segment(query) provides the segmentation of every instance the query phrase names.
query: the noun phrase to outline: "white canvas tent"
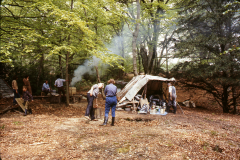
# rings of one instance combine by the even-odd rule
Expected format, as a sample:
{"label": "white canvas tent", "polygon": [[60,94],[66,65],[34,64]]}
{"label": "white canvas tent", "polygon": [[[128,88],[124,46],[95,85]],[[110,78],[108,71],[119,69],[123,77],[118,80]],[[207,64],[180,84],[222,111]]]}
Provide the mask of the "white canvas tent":
{"label": "white canvas tent", "polygon": [[[156,90],[154,91],[162,89],[162,82],[173,82],[176,80],[173,78],[169,79],[158,76],[144,75],[140,75],[138,76],[133,77],[131,81],[119,92],[117,94],[118,99],[120,99],[119,103],[118,101],[118,107],[121,103],[125,102],[125,104],[128,102],[134,101],[134,98],[142,88],[144,88],[146,85],[147,83],[148,89]],[[149,83],[150,82],[152,83]]]}

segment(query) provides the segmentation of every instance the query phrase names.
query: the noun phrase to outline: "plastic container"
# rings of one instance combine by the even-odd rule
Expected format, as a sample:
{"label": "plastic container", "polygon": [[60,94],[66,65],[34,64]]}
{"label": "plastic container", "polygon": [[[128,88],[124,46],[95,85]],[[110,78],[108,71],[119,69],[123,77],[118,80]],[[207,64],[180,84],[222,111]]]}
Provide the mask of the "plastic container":
{"label": "plastic container", "polygon": [[151,109],[150,112],[150,114],[156,114],[156,109]]}
{"label": "plastic container", "polygon": [[163,108],[160,109],[160,114],[164,114],[165,113],[165,109]]}

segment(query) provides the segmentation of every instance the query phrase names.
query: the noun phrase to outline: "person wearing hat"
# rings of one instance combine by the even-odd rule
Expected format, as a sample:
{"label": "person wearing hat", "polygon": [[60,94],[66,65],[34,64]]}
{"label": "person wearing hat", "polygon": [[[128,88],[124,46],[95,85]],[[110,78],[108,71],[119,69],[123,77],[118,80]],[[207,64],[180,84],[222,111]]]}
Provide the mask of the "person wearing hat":
{"label": "person wearing hat", "polygon": [[177,98],[176,92],[176,88],[170,83],[168,83],[169,93],[169,97],[168,101],[167,108],[166,112],[169,112],[170,107],[172,106],[174,110],[174,112],[172,113],[176,114],[177,107],[176,106],[176,96]]}
{"label": "person wearing hat", "polygon": [[112,113],[111,116],[112,114],[112,124],[110,125],[114,126],[115,118],[115,111],[117,103],[116,92],[117,94],[117,87],[113,84],[115,83],[114,79],[111,79],[108,81],[109,85],[107,85],[104,91],[105,96],[106,94],[105,110],[105,115],[103,124],[100,126],[106,126],[107,124],[108,119],[108,115],[111,108]]}
{"label": "person wearing hat", "polygon": [[[94,99],[96,99],[96,107],[97,105],[98,107],[97,100],[96,98],[98,97],[99,89],[99,88],[103,88],[104,86],[104,84],[103,83],[99,83],[94,85],[93,85],[89,91],[88,91],[87,95],[87,99],[88,103],[87,108],[85,114],[85,118],[89,120],[96,121],[97,121],[94,116],[93,103]],[[89,118],[89,114],[90,116],[92,118]]]}

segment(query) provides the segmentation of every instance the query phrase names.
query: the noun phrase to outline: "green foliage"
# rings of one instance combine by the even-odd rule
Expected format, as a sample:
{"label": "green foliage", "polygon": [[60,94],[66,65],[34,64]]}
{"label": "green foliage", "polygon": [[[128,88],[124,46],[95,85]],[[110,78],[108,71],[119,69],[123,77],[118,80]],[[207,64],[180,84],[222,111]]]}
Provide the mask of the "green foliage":
{"label": "green foliage", "polygon": [[230,90],[232,90],[240,85],[240,68],[239,66],[240,56],[238,44],[239,44],[239,23],[236,23],[240,15],[233,12],[226,13],[226,5],[232,1],[225,0],[221,2],[200,0],[196,3],[188,0],[182,0],[178,5],[184,8],[178,13],[180,14],[179,23],[182,27],[178,28],[177,32],[181,37],[176,44],[176,57],[192,58],[193,61],[181,63],[174,68],[175,77],[179,78],[182,83],[189,87],[195,87],[206,91],[213,96],[218,103],[223,109],[224,112],[229,112],[234,105],[233,101],[237,99],[240,95],[236,93],[236,97],[232,97]]}
{"label": "green foliage", "polygon": [[93,55],[101,59],[105,63],[117,65],[121,67],[118,63],[120,57],[112,54],[109,54],[104,46],[103,42],[110,40],[112,34],[109,30],[109,25],[117,25],[120,21],[119,16],[122,10],[120,6],[116,4],[113,0],[101,1],[93,1],[73,0],[73,8],[70,7],[71,1],[65,0],[55,1],[57,0],[51,0],[17,1],[7,0],[9,1],[3,1],[1,8],[2,12],[1,17],[2,21],[1,30],[2,39],[1,40],[1,62],[10,62],[14,59],[18,59],[21,55],[30,60],[40,60],[42,53],[46,54],[45,59],[52,58],[56,55],[64,56],[65,52],[69,52],[72,57],[75,55],[76,59],[72,59],[71,63],[80,59],[78,57]]}
{"label": "green foliage", "polygon": [[124,69],[125,67],[125,72],[128,73],[132,72],[133,70],[132,58],[128,55],[125,57]]}
{"label": "green foliage", "polygon": [[0,61],[8,64],[13,67],[9,74],[9,84],[11,83],[11,79],[14,74],[18,73],[21,87],[22,77],[26,74],[30,74],[30,79],[34,93],[40,93],[43,80],[53,78],[51,85],[53,84],[56,74],[61,74],[63,78],[66,65],[66,55],[69,54],[69,62],[68,62],[70,77],[77,65],[81,65],[85,59],[90,59],[94,56],[101,59],[102,63],[106,63],[110,66],[115,66],[123,70],[125,69],[121,64],[123,60],[120,56],[109,53],[105,45],[111,41],[111,39],[115,34],[114,30],[119,30],[120,22],[124,19],[123,8],[113,0],[102,0],[98,1],[92,0],[35,0],[31,1],[23,0],[6,0],[1,2],[1,24],[0,33],[1,37],[0,42]]}
{"label": "green foliage", "polygon": [[75,85],[76,89],[82,91],[86,91],[90,89],[93,84],[90,80],[88,80],[82,79],[81,82],[77,82]]}

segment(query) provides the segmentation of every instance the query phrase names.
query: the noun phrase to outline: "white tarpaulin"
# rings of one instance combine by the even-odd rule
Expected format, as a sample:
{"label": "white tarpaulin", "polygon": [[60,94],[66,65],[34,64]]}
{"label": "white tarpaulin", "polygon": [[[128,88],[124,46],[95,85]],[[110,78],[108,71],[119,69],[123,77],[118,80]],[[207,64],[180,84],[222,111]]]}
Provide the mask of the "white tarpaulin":
{"label": "white tarpaulin", "polygon": [[[143,87],[147,84],[149,80],[153,80],[162,81],[168,82],[175,81],[175,79],[173,78],[169,79],[157,76],[145,75],[146,76],[142,76],[141,79],[139,79],[135,84],[134,82],[134,86],[133,84],[130,89],[128,89],[127,93],[125,95],[119,102],[120,103],[127,99],[127,100],[132,101],[134,97],[141,89]],[[133,79],[136,79],[136,77],[133,77]]]}

